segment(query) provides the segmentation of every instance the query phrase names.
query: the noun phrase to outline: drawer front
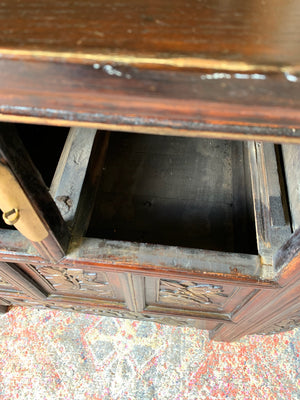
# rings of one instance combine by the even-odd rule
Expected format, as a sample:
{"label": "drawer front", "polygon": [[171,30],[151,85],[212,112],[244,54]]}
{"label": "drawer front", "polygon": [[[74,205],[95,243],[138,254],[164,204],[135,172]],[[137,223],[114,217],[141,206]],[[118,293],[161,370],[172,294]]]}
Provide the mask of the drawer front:
{"label": "drawer front", "polygon": [[179,280],[152,278],[146,277],[145,283],[146,309],[156,309],[160,308],[168,310],[172,309],[181,312],[190,312],[211,313],[222,316],[231,314],[242,305],[256,293],[255,289],[247,287],[239,287],[218,282],[214,284],[190,280]]}
{"label": "drawer front", "polygon": [[78,298],[88,298],[118,301],[124,302],[124,298],[121,279],[119,274],[113,273],[106,273],[102,271],[89,270],[86,267],[82,268],[70,268],[63,266],[35,266],[34,269],[49,285],[50,291],[50,295],[62,296]]}

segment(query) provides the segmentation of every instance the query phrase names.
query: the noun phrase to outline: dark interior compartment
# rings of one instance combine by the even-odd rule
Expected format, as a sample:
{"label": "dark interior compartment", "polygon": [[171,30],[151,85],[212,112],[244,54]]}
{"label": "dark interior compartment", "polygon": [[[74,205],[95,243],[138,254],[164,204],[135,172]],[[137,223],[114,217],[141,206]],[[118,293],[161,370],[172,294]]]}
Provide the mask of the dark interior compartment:
{"label": "dark interior compartment", "polygon": [[51,126],[32,125],[20,124],[15,124],[18,134],[37,169],[38,169],[46,185],[50,187],[55,171],[70,128]]}
{"label": "dark interior compartment", "polygon": [[190,138],[147,135],[125,133],[112,133],[101,180],[98,189],[96,201],[88,230],[87,236],[108,239],[181,246],[193,248],[253,254],[257,254],[251,187],[248,174],[249,167],[243,142]]}

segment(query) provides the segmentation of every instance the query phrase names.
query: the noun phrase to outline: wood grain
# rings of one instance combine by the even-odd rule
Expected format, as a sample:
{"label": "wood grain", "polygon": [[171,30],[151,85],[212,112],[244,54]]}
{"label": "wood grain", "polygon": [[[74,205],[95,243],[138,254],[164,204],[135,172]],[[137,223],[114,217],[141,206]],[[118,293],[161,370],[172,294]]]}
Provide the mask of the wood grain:
{"label": "wood grain", "polygon": [[290,209],[292,222],[292,226],[294,231],[300,227],[300,167],[299,169],[300,161],[300,146],[294,145],[282,145],[282,152],[284,164],[285,177],[286,181]]}
{"label": "wood grain", "polygon": [[2,277],[8,282],[17,290],[22,292],[31,298],[37,300],[42,300],[46,298],[46,294],[40,286],[33,280],[28,276],[21,271],[16,265],[0,262],[0,272]]}
{"label": "wood grain", "polygon": [[62,59],[65,53],[81,59],[91,54],[96,58],[101,55],[112,57],[121,55],[141,59],[148,57],[154,60],[181,57],[202,60],[210,59],[230,63],[242,62],[253,65],[284,66],[298,65],[300,59],[300,7],[298,1],[270,0],[248,0],[243,2],[232,0],[228,2],[197,0],[176,0],[171,3],[167,0],[113,0],[109,2],[102,0],[77,1],[63,0],[32,0],[24,1],[13,0],[1,3],[0,14],[0,21],[2,33],[0,40],[0,48],[4,54],[27,52],[32,58],[52,52]]}
{"label": "wood grain", "polygon": [[104,1],[34,0],[23,2],[13,0],[0,4],[0,21],[2,34],[0,38],[0,120],[22,121],[26,118],[48,124],[82,123],[86,126],[111,130],[117,125],[122,130],[167,134],[244,139],[259,139],[282,142],[300,142],[300,6],[295,0],[287,3],[283,0],[254,0],[221,2],[217,0],[176,0],[171,4],[166,0],[114,0],[108,3]]}
{"label": "wood grain", "polygon": [[[213,283],[217,280],[236,283],[242,286],[265,287],[272,289],[278,287],[271,282],[260,278],[260,260],[258,256],[243,254],[228,253],[190,249],[168,246],[151,245],[95,239],[83,238],[79,244],[76,242],[70,250],[69,254],[60,265],[69,267],[84,266],[92,271],[97,270],[100,266],[102,271],[133,272],[145,276],[154,276],[158,274],[162,277],[168,278],[172,277],[180,279],[204,280]],[[40,265],[49,265],[32,249],[28,249],[28,241],[18,232],[14,231],[0,230],[0,259],[4,259],[10,262],[35,264]]]}
{"label": "wood grain", "polygon": [[249,142],[248,145],[250,170],[252,187],[252,193],[254,205],[258,252],[262,258],[262,263],[272,265],[273,261],[273,257],[276,252],[291,236],[291,230],[288,212],[285,208],[286,201],[285,196],[285,192],[280,184],[279,177],[280,166],[276,159],[275,146],[269,143],[265,144],[258,142]]}
{"label": "wood grain", "polygon": [[0,120],[24,121],[26,117],[46,124],[75,125],[81,124],[109,130],[121,130],[190,136],[218,137],[240,139],[260,138],[264,140],[283,142],[292,141],[300,143],[300,79],[290,83],[282,72],[267,73],[242,73],[238,71],[229,73],[220,68],[210,69],[163,68],[151,65],[135,67],[128,64],[103,64],[83,65],[45,61],[28,61],[0,59]]}
{"label": "wood grain", "polygon": [[50,192],[55,201],[57,206],[68,226],[72,234],[80,237],[84,235],[87,228],[95,197],[95,188],[102,172],[102,168],[108,143],[109,134],[105,133],[99,133],[98,138],[96,129],[80,128],[72,128],[70,132],[63,150],[50,188]]}

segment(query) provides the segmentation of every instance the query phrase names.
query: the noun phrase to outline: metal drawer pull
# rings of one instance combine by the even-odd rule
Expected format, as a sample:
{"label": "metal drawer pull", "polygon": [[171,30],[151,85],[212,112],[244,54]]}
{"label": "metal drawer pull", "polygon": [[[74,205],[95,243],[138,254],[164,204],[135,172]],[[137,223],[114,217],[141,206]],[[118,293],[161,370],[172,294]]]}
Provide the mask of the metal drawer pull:
{"label": "metal drawer pull", "polygon": [[20,216],[19,210],[15,208],[14,208],[7,212],[4,212],[2,216],[5,223],[9,225],[13,225],[19,220]]}

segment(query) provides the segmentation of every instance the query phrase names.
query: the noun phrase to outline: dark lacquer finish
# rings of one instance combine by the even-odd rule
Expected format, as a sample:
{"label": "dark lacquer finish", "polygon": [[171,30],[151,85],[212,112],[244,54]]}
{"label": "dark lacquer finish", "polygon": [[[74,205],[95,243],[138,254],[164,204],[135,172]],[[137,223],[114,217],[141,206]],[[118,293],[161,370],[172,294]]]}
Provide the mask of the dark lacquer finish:
{"label": "dark lacquer finish", "polygon": [[[0,312],[4,312],[12,305],[40,306],[207,329],[214,340],[234,341],[246,334],[279,332],[299,325],[300,321],[300,243],[298,193],[298,147],[289,147],[300,142],[300,4],[295,0],[228,0],[154,0],[24,1],[14,0],[0,3],[0,121],[34,124],[72,127],[61,155],[60,144],[49,146],[40,139],[42,134],[51,140],[58,140],[41,126],[36,136],[24,144],[40,169],[53,176],[52,165],[58,163],[49,193],[15,134],[9,124],[2,126],[0,137],[2,164],[9,167],[50,236],[33,250],[17,230],[0,229]],[[51,154],[51,166],[39,147]]]}
{"label": "dark lacquer finish", "polygon": [[0,40],[0,78],[0,118],[7,121],[40,122],[61,125],[80,125],[106,129],[133,130],[141,132],[242,139],[257,138],[272,141],[300,141],[300,79],[299,75],[300,53],[299,5],[295,2],[271,1],[220,2],[216,1],[177,0],[170,5],[168,1],[119,1],[107,2],[94,0],[89,2],[45,1],[6,2],[0,10],[0,18],[2,33]]}
{"label": "dark lacquer finish", "polygon": [[[297,209],[293,209],[293,201],[288,205],[282,161],[286,170],[290,165],[290,158],[281,158],[281,148],[270,143],[221,141],[196,138],[176,138],[100,132],[84,127],[70,130],[51,185],[51,193],[71,232],[71,241],[65,257],[55,262],[28,248],[28,241],[17,231],[1,229],[0,237],[0,311],[4,313],[9,305],[38,306],[62,309],[207,329],[214,340],[234,341],[246,334],[277,332],[293,328],[300,323],[299,270],[300,232],[290,223],[297,221]],[[3,139],[2,154],[20,182],[28,189],[28,167],[21,171],[15,155],[22,156],[23,152],[15,151],[17,141],[10,142]],[[38,200],[35,204],[38,212],[50,216],[51,210]],[[298,172],[289,171],[288,189],[290,194]],[[42,170],[46,165],[39,159]]]}
{"label": "dark lacquer finish", "polygon": [[87,55],[101,56],[103,54],[111,57],[121,55],[140,58],[145,57],[152,59],[170,59],[178,57],[191,58],[201,64],[201,59],[209,59],[232,63],[237,62],[244,62],[250,65],[267,66],[293,66],[299,64],[300,50],[300,7],[298,1],[270,0],[249,0],[245,1],[231,0],[224,2],[216,0],[176,0],[171,3],[167,0],[113,0],[109,2],[102,0],[77,1],[63,0],[34,0],[24,1],[13,0],[1,4],[0,14],[1,30],[0,47],[5,50],[27,51],[54,52],[60,57],[59,53],[71,53],[73,57],[83,58]]}

